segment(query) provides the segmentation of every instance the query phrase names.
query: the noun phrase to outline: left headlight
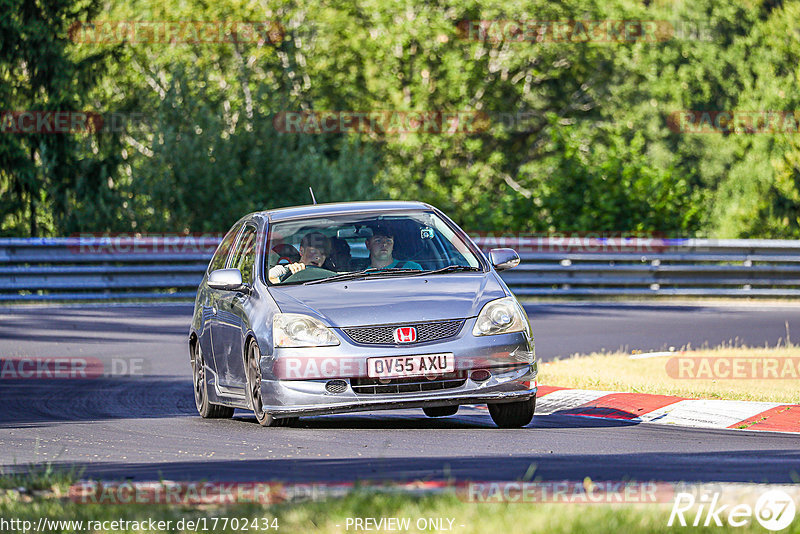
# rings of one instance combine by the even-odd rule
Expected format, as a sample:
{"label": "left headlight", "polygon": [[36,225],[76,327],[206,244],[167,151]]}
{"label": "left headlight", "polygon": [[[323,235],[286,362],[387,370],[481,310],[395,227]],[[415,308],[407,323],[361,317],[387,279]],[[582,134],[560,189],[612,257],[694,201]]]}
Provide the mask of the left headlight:
{"label": "left headlight", "polygon": [[288,313],[275,313],[273,320],[273,347],[305,347],[334,346],[340,344],[339,340],[331,330],[316,318],[307,315]]}
{"label": "left headlight", "polygon": [[526,332],[527,336],[531,338],[530,326],[528,322],[526,314],[514,297],[505,297],[490,302],[485,305],[478,316],[472,333],[476,336],[480,336],[501,334],[517,332]]}

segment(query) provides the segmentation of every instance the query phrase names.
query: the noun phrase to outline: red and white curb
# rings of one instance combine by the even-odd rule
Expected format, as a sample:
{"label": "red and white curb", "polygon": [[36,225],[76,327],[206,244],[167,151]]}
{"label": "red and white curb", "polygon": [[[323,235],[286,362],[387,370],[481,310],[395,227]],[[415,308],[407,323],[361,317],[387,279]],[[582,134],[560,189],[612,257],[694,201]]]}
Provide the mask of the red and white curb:
{"label": "red and white curb", "polygon": [[674,396],[572,389],[548,386],[539,386],[537,396],[536,415],[567,415],[620,420],[638,423],[653,423],[693,427],[737,429],[800,433],[800,405],[765,402],[689,399]]}

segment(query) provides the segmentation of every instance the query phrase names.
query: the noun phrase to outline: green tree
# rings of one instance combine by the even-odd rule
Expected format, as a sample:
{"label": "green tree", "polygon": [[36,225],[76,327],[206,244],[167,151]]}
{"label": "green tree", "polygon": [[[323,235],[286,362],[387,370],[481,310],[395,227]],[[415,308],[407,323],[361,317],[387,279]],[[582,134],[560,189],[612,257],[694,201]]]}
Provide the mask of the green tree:
{"label": "green tree", "polygon": [[[91,197],[91,212],[96,224],[104,225],[106,221],[115,217],[118,197],[114,189],[113,180],[119,149],[113,138],[91,139],[86,134],[14,133],[5,132],[0,135],[0,190],[2,194],[0,228],[5,233],[36,235],[67,231],[75,227],[73,209],[85,200],[84,194]],[[36,111],[79,112],[86,110],[86,95],[101,79],[110,55],[108,51],[76,56],[67,35],[72,22],[96,16],[102,3],[92,0],[1,0],[0,9],[5,14],[0,21],[0,110],[8,112]],[[88,159],[84,156],[91,145],[95,154]]]}
{"label": "green tree", "polygon": [[[798,193],[798,145],[795,135],[692,134],[675,130],[669,119],[682,110],[796,110],[800,101],[800,43],[794,28],[800,13],[799,0],[649,0],[529,0],[513,4],[496,0],[406,0],[390,4],[377,0],[278,0],[263,4],[232,2],[166,4],[152,0],[110,3],[107,13],[96,14],[96,4],[76,4],[68,16],[45,17],[53,35],[36,41],[38,19],[29,13],[46,4],[6,0],[8,12],[21,14],[4,21],[1,98],[5,109],[83,109],[142,113],[146,128],[93,136],[5,136],[1,144],[0,205],[5,233],[58,232],[133,228],[146,231],[220,231],[244,211],[308,202],[307,186],[313,186],[320,201],[390,197],[425,200],[442,208],[471,231],[640,231],[723,237],[800,236]],[[108,20],[278,21],[286,31],[278,40],[186,43],[71,44],[60,37],[70,22],[96,16]],[[272,126],[276,113],[313,110],[367,111],[392,110],[483,114],[476,131],[452,134],[411,133],[285,134]],[[675,35],[653,42],[546,42],[471,38],[466,21],[662,20],[673,24]],[[51,81],[47,90],[26,64],[45,60]],[[102,61],[114,52],[118,61]]]}

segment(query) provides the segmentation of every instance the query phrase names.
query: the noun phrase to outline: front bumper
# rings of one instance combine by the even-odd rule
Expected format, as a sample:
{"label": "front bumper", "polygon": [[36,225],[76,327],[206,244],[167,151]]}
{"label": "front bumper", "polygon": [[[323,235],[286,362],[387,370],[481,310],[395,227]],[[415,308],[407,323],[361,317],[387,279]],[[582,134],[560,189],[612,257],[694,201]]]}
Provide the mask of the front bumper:
{"label": "front bumper", "polygon": [[[339,329],[334,330],[343,341],[339,346],[304,348],[280,348],[261,359],[262,377],[262,399],[265,411],[276,417],[318,415],[362,411],[522,401],[535,396],[538,368],[531,339],[523,332],[484,336],[472,336],[475,318],[466,321],[458,335],[446,340],[408,345],[386,346],[367,345],[352,343]],[[465,382],[457,387],[427,391],[380,393],[355,392],[351,381],[355,378],[368,378],[366,359],[376,357],[406,356],[452,352],[456,371],[466,375]],[[331,380],[346,381],[347,387],[341,393],[330,393],[325,386]],[[486,369],[492,374],[489,379],[481,382],[471,379],[471,370]]]}
{"label": "front bumper", "polygon": [[462,386],[448,389],[423,392],[379,394],[356,394],[349,383],[346,390],[341,393],[329,393],[325,387],[329,380],[262,380],[262,388],[265,410],[275,417],[307,416],[364,411],[491,403],[524,401],[536,395],[537,363],[533,363],[506,370],[495,369],[489,381],[477,382],[468,377]]}

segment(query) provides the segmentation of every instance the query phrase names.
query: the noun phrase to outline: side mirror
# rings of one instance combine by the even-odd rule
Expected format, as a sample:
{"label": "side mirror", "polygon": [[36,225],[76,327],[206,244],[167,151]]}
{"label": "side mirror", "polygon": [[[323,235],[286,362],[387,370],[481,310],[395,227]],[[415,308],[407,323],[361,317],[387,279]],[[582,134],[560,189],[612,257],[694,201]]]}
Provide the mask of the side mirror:
{"label": "side mirror", "polygon": [[208,286],[214,289],[234,291],[242,289],[243,284],[241,272],[235,268],[230,268],[228,269],[221,269],[211,272],[207,281]]}
{"label": "side mirror", "polygon": [[489,253],[490,261],[497,271],[502,271],[516,267],[520,262],[519,255],[513,249],[507,248],[500,248],[498,249],[492,249]]}

